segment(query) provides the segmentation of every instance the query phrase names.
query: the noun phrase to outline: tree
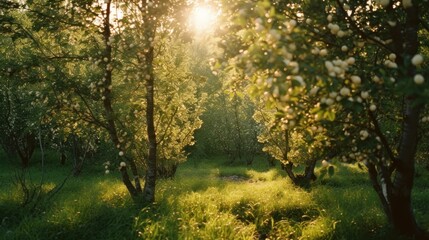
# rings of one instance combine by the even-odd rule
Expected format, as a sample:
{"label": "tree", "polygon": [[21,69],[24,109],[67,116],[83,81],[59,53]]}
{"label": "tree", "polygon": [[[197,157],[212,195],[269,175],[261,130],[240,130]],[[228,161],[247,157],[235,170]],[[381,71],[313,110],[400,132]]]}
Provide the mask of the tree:
{"label": "tree", "polygon": [[[176,37],[180,37],[180,30],[175,34],[169,1],[142,2],[138,1],[125,4],[107,1],[107,5],[102,6],[99,29],[101,33],[99,37],[101,53],[90,59],[95,62],[95,66],[85,69],[86,77],[95,80],[88,86],[83,86],[77,93],[86,108],[79,113],[90,117],[91,121],[106,129],[119,155],[124,161],[120,163],[121,178],[135,201],[153,202],[155,198],[155,189],[157,173],[165,174],[171,178],[178,163],[184,160],[184,147],[193,143],[192,132],[202,124],[198,117],[202,111],[198,101],[203,99],[203,94],[197,93],[199,82],[198,78],[190,73],[187,67],[189,59],[184,52],[186,45],[180,45],[180,41],[171,41]],[[140,166],[145,168],[145,186],[141,187],[139,170]],[[124,15],[122,19],[115,18],[114,10],[120,9]],[[101,116],[93,109],[102,109]],[[97,97],[93,99],[88,93],[94,93]],[[132,177],[128,176],[131,169]],[[102,106],[98,105],[101,100]],[[162,166],[158,165],[161,160]]]}
{"label": "tree", "polygon": [[[37,144],[36,136],[44,124],[43,118],[47,113],[47,99],[43,96],[41,79],[43,78],[44,71],[41,63],[38,58],[41,53],[37,48],[35,41],[28,37],[28,28],[30,25],[30,19],[24,14],[20,14],[17,10],[19,5],[12,2],[2,2],[2,16],[0,19],[0,40],[2,47],[0,50],[0,64],[2,67],[0,77],[0,119],[2,123],[0,126],[0,139],[2,147],[10,154],[17,154],[20,158],[22,167],[25,168],[29,166],[30,160],[36,148]],[[43,99],[43,104],[39,105],[34,102],[36,98]]]}
{"label": "tree", "polygon": [[[205,80],[190,72],[190,59],[188,51],[191,47],[183,41],[182,28],[174,19],[180,19],[183,12],[174,11],[186,5],[184,1],[123,1],[44,1],[17,3],[9,2],[12,9],[23,16],[27,25],[23,28],[25,40],[22,44],[30,55],[34,55],[34,62],[44,64],[40,71],[40,92],[36,104],[45,102],[49,107],[47,111],[51,119],[47,118],[56,136],[64,139],[83,136],[87,128],[98,137],[109,138],[119,157],[118,163],[123,181],[134,200],[141,202],[154,202],[157,172],[171,178],[177,165],[186,159],[185,147],[193,144],[193,131],[201,125],[199,117],[203,110],[201,106],[205,97],[200,87]],[[141,186],[141,169],[146,170],[144,187]]]}
{"label": "tree", "polygon": [[[210,155],[222,154],[228,156],[230,163],[241,162],[251,165],[256,155],[261,153],[261,146],[257,143],[258,125],[252,118],[254,111],[254,106],[247,96],[237,92],[229,93],[225,92],[224,87],[220,87],[216,91],[209,93],[209,98],[207,102],[206,110],[202,117],[203,121],[203,127],[196,133],[197,147],[197,151],[201,151],[205,154]],[[208,85],[213,82],[207,82]]]}
{"label": "tree", "polygon": [[[277,160],[281,162],[282,167],[287,173],[289,177],[295,185],[300,186],[308,187],[311,181],[318,179],[314,172],[317,161],[332,157],[336,154],[333,148],[333,138],[327,134],[327,129],[319,125],[313,123],[308,129],[299,127],[290,129],[278,124],[279,120],[276,118],[277,114],[277,110],[270,110],[260,107],[254,115],[255,120],[262,125],[262,129],[257,139],[264,144],[263,150],[269,154]],[[305,165],[305,172],[301,174],[295,174],[294,167],[298,165]]]}
{"label": "tree", "polygon": [[[343,136],[334,139],[344,147],[351,142],[348,156],[366,163],[370,177],[388,218],[395,229],[402,234],[419,238],[427,238],[425,234],[417,225],[412,211],[411,194],[414,177],[415,156],[418,143],[417,135],[421,112],[428,100],[427,81],[428,72],[424,66],[422,54],[418,54],[427,42],[422,38],[422,32],[427,31],[427,7],[424,3],[413,1],[349,1],[266,1],[248,2],[244,1],[232,4],[231,25],[226,28],[230,34],[225,34],[225,40],[221,43],[225,50],[225,55],[235,67],[242,70],[252,88],[251,92],[253,96],[262,96],[267,108],[274,109],[283,128],[291,129],[311,127],[307,123],[318,122],[324,125],[328,132],[332,130],[338,133],[339,128],[329,128],[329,121],[343,126]],[[312,95],[320,99],[312,106],[306,107],[299,99]],[[293,108],[294,116],[287,117],[288,109]]]}

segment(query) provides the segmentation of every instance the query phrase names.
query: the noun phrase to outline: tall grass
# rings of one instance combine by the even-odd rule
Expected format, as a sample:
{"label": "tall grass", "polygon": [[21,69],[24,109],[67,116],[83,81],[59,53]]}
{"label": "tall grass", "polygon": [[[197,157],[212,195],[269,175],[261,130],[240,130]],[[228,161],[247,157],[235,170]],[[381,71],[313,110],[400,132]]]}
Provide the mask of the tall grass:
{"label": "tall grass", "polygon": [[[118,174],[105,174],[101,162],[85,166],[85,171],[81,176],[71,178],[55,197],[31,211],[20,205],[20,192],[11,182],[15,165],[2,160],[0,168],[0,238],[5,239],[395,239],[388,226],[376,195],[371,188],[365,172],[354,165],[335,164],[335,174],[331,177],[327,176],[315,182],[311,188],[303,189],[294,187],[279,168],[270,168],[261,160],[251,167],[225,165],[224,158],[217,158],[203,160],[192,159],[179,167],[176,177],[172,180],[162,180],[157,183],[157,203],[142,208],[134,205],[119,178]],[[422,226],[429,230],[428,202],[429,194],[427,187],[429,173],[425,169],[419,169],[414,194],[414,205],[417,217]],[[48,187],[53,187],[60,183],[70,168],[60,166],[53,161],[48,164],[49,173],[45,180]],[[31,166],[32,176],[36,178],[40,175],[40,167]]]}

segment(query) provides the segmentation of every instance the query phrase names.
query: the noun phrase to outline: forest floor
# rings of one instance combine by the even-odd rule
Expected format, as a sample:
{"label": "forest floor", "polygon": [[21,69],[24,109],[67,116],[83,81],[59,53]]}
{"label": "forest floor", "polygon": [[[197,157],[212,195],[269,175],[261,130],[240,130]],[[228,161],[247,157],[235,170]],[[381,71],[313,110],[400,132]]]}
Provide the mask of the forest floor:
{"label": "forest floor", "polygon": [[[366,172],[355,164],[333,163],[335,174],[316,180],[308,190],[293,186],[279,167],[271,167],[262,159],[257,159],[252,166],[247,167],[239,164],[226,164],[222,156],[208,159],[193,158],[179,167],[174,179],[159,181],[157,187],[156,204],[144,207],[134,205],[119,178],[119,174],[113,169],[110,174],[106,174],[102,163],[94,162],[85,166],[80,176],[69,178],[59,192],[49,199],[43,194],[36,206],[32,200],[27,205],[23,205],[24,191],[17,183],[21,172],[16,164],[0,159],[0,239],[205,239],[384,239],[399,239],[391,230],[381,209],[379,201],[368,180]],[[418,167],[413,195],[413,204],[417,220],[422,227],[429,231],[429,171]],[[43,192],[47,192],[62,182],[70,171],[70,166],[60,166],[57,162],[49,161],[45,164]],[[29,194],[40,184],[42,174],[40,164],[33,163],[25,176]],[[321,167],[317,166],[317,172],[321,171]]]}

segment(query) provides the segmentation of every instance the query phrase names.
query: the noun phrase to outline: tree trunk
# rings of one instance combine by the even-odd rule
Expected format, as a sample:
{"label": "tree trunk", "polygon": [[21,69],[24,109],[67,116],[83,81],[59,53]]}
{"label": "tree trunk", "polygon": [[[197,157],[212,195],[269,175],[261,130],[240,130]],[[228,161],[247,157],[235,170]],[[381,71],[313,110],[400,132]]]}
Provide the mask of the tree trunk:
{"label": "tree trunk", "polygon": [[18,137],[14,136],[13,139],[15,147],[15,149],[19,156],[21,161],[21,164],[23,168],[27,168],[29,165],[30,160],[35,150],[36,146],[36,142],[35,137],[33,134],[29,133],[25,133],[23,137]]}
{"label": "tree trunk", "polygon": [[283,150],[283,160],[286,161],[286,164],[282,162],[281,165],[282,169],[285,170],[289,177],[296,186],[298,183],[296,175],[293,172],[293,163],[288,160],[288,154],[290,149],[289,146],[289,131],[287,130],[284,131],[285,143],[285,147]]}
{"label": "tree trunk", "polygon": [[311,160],[309,164],[305,167],[305,171],[304,176],[306,180],[310,182],[311,181],[315,181],[317,178],[315,174],[314,175],[314,171],[316,164],[316,160]]}
{"label": "tree trunk", "polygon": [[[418,239],[428,239],[423,230],[417,225],[413,211],[411,201],[411,196],[413,185],[415,170],[415,157],[418,141],[418,128],[419,116],[423,106],[415,101],[416,96],[412,95],[405,96],[402,130],[398,152],[398,159],[394,162],[396,170],[392,183],[392,191],[390,192],[389,201],[393,227],[398,233]],[[404,58],[400,57],[397,59],[398,65],[407,70],[401,76],[402,80],[412,79],[415,74],[415,67],[409,64],[410,59],[418,52],[419,44],[418,36],[419,16],[418,7],[415,5],[406,9],[406,18],[402,34],[399,36],[396,35],[392,36],[397,49]]]}
{"label": "tree trunk", "polygon": [[66,149],[65,144],[66,144],[65,141],[60,141],[60,155],[61,153],[60,159],[60,163],[61,165],[65,165],[67,158],[66,153],[65,155],[66,150],[65,147]]}
{"label": "tree trunk", "polygon": [[234,93],[234,99],[233,97],[234,105],[234,111],[235,129],[237,134],[237,138],[234,139],[236,144],[237,152],[238,157],[239,161],[242,161],[242,144],[243,140],[242,139],[241,126],[239,116],[239,111],[238,107],[239,101],[238,97],[236,93]]}
{"label": "tree trunk", "polygon": [[[105,69],[105,80],[103,84],[104,89],[103,94],[103,105],[105,116],[107,121],[106,128],[108,132],[111,139],[118,151],[123,151],[124,147],[119,139],[115,119],[115,115],[114,110],[112,106],[112,96],[111,92],[112,78],[112,47],[110,43],[111,32],[110,27],[111,0],[106,1],[106,10],[104,22],[103,36],[103,40],[105,44],[104,59],[108,60],[103,62],[103,66]],[[128,157],[126,152],[124,157],[128,162],[130,166],[134,179],[134,186],[132,183],[128,174],[126,167],[121,167],[121,172],[122,180],[124,184],[127,188],[130,194],[134,201],[138,202],[142,192],[140,183],[140,179],[136,165],[133,159]]]}
{"label": "tree trunk", "polygon": [[418,127],[419,115],[421,110],[421,106],[415,106],[413,99],[407,98],[406,103],[404,117],[404,121],[401,138],[402,140],[399,149],[399,156],[396,168],[396,173],[393,179],[390,201],[390,208],[393,226],[399,233],[419,239],[425,239],[424,231],[418,227],[413,212],[411,201],[411,196],[413,185],[415,170],[415,159],[418,137]]}
{"label": "tree trunk", "polygon": [[153,66],[154,48],[150,47],[149,51],[145,54],[146,56],[147,70],[148,74],[146,80],[146,112],[147,130],[149,145],[148,155],[147,162],[147,167],[145,180],[144,191],[144,197],[146,202],[154,202],[155,200],[156,174],[157,176],[157,145],[155,128],[154,121],[154,81]]}
{"label": "tree trunk", "polygon": [[285,164],[283,163],[281,163],[282,169],[285,170],[289,177],[295,185],[299,185],[298,184],[297,178],[293,172],[293,163],[291,162],[289,162]]}
{"label": "tree trunk", "polygon": [[[391,170],[381,161],[367,164],[369,175],[374,189],[377,193],[381,201],[385,213],[396,232],[402,235],[418,239],[429,239],[425,232],[417,224],[413,211],[411,197],[415,171],[414,167],[415,163],[414,159],[416,151],[419,113],[422,107],[414,104],[412,98],[406,100],[401,140],[399,148],[399,157],[396,159],[392,159],[395,169],[393,181],[391,177]],[[373,125],[378,125],[378,122]]]}

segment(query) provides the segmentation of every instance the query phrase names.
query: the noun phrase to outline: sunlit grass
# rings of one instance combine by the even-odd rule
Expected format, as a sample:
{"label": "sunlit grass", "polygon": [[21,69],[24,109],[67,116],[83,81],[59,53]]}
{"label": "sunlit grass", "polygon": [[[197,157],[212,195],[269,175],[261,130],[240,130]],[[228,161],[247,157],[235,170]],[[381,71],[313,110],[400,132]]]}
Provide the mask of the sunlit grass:
{"label": "sunlit grass", "polygon": [[[264,162],[260,162],[251,167],[235,165],[228,167],[223,159],[217,158],[195,164],[194,159],[179,167],[176,177],[172,180],[160,180],[157,186],[156,204],[142,208],[133,204],[117,173],[105,175],[101,165],[86,166],[86,172],[78,177],[71,177],[61,191],[50,200],[31,212],[20,204],[20,193],[8,180],[14,174],[2,175],[1,180],[4,184],[0,186],[0,238],[5,239],[266,239],[391,239],[395,237],[390,231],[376,195],[372,189],[365,172],[356,165],[343,165],[335,162],[335,175],[317,180],[308,190],[293,186],[279,167],[270,169]],[[414,203],[416,216],[424,228],[429,229],[427,204],[429,193],[422,181],[427,183],[428,175],[426,171],[418,170],[419,174],[414,195]],[[59,166],[52,167],[43,187],[47,192],[63,180],[68,171]],[[39,179],[41,173],[36,171],[33,174],[34,179]]]}

